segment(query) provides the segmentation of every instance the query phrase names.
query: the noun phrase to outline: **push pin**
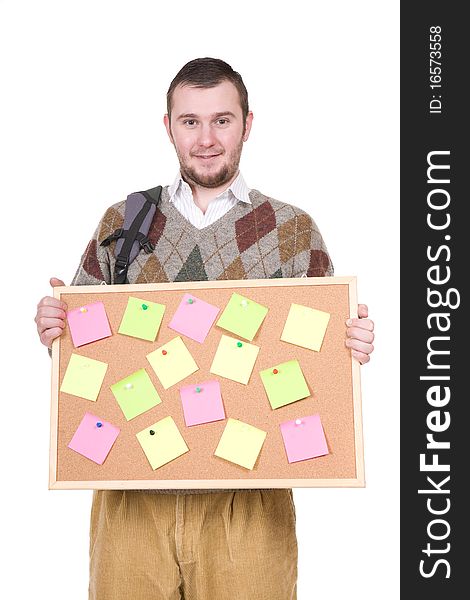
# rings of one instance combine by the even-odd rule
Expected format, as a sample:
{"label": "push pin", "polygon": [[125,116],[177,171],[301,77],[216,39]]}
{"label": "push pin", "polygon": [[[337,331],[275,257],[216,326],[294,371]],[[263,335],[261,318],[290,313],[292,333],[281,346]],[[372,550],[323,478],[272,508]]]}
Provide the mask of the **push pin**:
{"label": "push pin", "polygon": [[98,428],[101,428],[103,424],[101,423],[103,422],[97,422],[96,425]]}
{"label": "push pin", "polygon": [[241,302],[241,306],[245,308],[249,305],[248,304],[247,300],[243,299]]}
{"label": "push pin", "polygon": [[195,389],[196,393],[200,393],[201,392],[201,388],[200,387],[196,387]]}
{"label": "push pin", "polygon": [[87,308],[85,307],[81,307],[80,310],[81,313],[85,313],[87,312]]}
{"label": "push pin", "polygon": [[188,300],[188,304],[192,304],[194,303],[194,299],[193,298],[189,298]]}
{"label": "push pin", "polygon": [[295,422],[296,425],[299,426],[297,425],[302,425],[302,420],[300,419],[296,419]]}
{"label": "push pin", "polygon": [[167,355],[167,351],[166,350],[162,350],[162,355],[165,355],[163,356]]}
{"label": "push pin", "polygon": [[278,369],[274,368],[273,370],[273,374],[275,374],[275,375],[279,373]]}
{"label": "push pin", "polygon": [[237,343],[237,347],[239,347],[239,348],[243,346],[242,342],[238,341]]}
{"label": "push pin", "polygon": [[147,310],[148,309],[148,305],[146,304],[142,304],[142,308],[143,310]]}
{"label": "push pin", "polygon": [[153,430],[151,430],[149,431],[150,435],[155,435],[155,431]]}
{"label": "push pin", "polygon": [[128,390],[133,388],[133,384],[131,383],[126,383],[124,387],[126,388],[124,389],[128,389]]}

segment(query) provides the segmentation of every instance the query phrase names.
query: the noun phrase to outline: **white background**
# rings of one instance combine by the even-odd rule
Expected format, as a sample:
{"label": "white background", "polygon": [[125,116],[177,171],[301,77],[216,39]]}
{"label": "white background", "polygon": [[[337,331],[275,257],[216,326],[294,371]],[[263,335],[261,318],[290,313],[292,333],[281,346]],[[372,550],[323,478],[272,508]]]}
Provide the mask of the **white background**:
{"label": "white background", "polygon": [[398,2],[349,1],[325,2],[195,2],[43,1],[0,0],[0,153],[3,359],[2,364],[2,545],[8,554],[1,588],[12,598],[85,599],[88,585],[88,529],[91,491],[48,491],[49,397],[50,358],[38,341],[33,320],[38,300],[49,292],[48,279],[54,274],[69,283],[89,238],[106,207],[134,191],[171,182],[178,167],[162,125],[167,85],[185,61],[201,56],[222,57],[244,76],[255,116],[251,138],[245,146],[241,167],[248,185],[307,210],[317,222],[333,258],[337,275],[358,275],[359,300],[368,304],[376,326],[376,350],[370,364],[362,368],[364,431],[367,488],[295,490],[299,552],[299,600],[357,598],[389,600],[398,598],[399,439],[398,352],[399,243],[398,152]]}

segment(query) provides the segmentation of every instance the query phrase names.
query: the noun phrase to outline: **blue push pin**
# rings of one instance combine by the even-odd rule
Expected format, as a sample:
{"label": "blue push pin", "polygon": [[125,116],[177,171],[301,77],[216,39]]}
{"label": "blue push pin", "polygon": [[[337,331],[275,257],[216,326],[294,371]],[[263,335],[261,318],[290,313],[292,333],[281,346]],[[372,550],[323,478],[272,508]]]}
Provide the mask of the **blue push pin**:
{"label": "blue push pin", "polygon": [[97,422],[97,424],[96,424],[98,428],[101,428],[103,424],[101,423],[103,422]]}

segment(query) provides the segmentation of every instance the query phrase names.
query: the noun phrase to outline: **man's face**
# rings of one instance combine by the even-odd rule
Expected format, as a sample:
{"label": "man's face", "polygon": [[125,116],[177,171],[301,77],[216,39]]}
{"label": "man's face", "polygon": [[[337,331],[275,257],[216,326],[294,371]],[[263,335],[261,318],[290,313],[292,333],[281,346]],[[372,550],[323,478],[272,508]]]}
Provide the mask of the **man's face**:
{"label": "man's face", "polygon": [[198,88],[187,86],[178,86],[174,91],[172,100],[171,121],[165,114],[164,121],[170,139],[174,145],[180,164],[181,174],[188,183],[208,188],[216,188],[230,182],[238,171],[243,142],[247,140],[250,132],[253,115],[249,113],[244,124],[238,91],[230,81],[224,81],[217,86],[210,88]]}

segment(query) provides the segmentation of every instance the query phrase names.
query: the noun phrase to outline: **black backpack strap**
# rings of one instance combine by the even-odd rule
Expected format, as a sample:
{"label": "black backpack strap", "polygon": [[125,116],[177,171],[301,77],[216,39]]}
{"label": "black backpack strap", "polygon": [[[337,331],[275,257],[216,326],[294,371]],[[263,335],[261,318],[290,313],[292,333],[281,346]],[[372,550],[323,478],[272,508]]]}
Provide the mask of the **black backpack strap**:
{"label": "black backpack strap", "polygon": [[[144,249],[146,253],[150,253],[154,250],[154,246],[149,240],[147,236],[157,206],[161,196],[162,186],[158,186],[149,190],[139,192],[129,195],[126,201],[124,227],[117,229],[109,236],[101,242],[100,246],[108,246],[112,241],[116,241],[115,251],[116,255],[114,283],[119,284],[127,283],[127,274],[129,266],[140,250]],[[150,211],[152,213],[150,219],[145,220]],[[123,240],[121,244],[119,240]]]}

